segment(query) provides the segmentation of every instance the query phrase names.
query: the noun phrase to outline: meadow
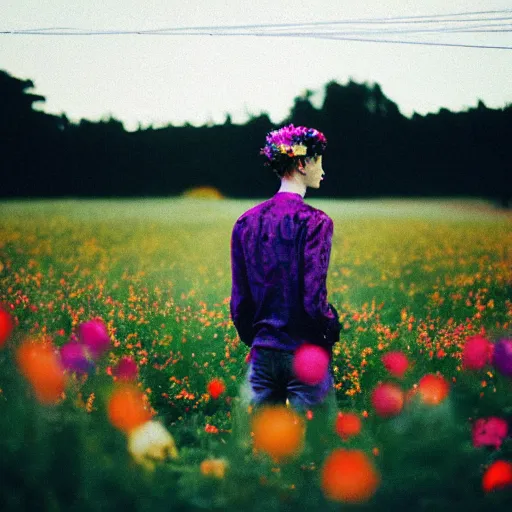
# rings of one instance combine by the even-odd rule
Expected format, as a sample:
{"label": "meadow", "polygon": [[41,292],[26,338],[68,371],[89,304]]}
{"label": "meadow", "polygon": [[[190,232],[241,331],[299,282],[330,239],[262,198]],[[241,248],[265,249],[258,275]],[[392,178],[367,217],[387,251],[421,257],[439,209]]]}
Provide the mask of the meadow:
{"label": "meadow", "polygon": [[[511,435],[496,447],[475,446],[471,426],[477,418],[498,417],[512,421],[512,381],[489,365],[476,372],[463,369],[462,356],[467,338],[480,335],[493,342],[512,335],[512,216],[482,201],[446,200],[365,200],[341,201],[305,199],[334,219],[334,233],[327,285],[328,299],[338,310],[343,329],[334,349],[333,367],[338,411],[356,414],[363,423],[359,434],[343,439],[326,416],[315,412],[306,417],[306,448],[292,460],[279,461],[251,449],[250,415],[242,396],[249,349],[241,343],[228,313],[231,289],[230,234],[236,218],[259,201],[178,199],[13,201],[0,202],[0,302],[15,320],[12,335],[0,353],[1,510],[103,510],[120,507],[130,510],[386,510],[396,506],[417,510],[487,510],[512,503],[511,487],[484,493],[481,476],[494,460],[512,461]],[[91,373],[72,377],[58,405],[40,404],[16,367],[15,349],[24,339],[49,340],[58,348],[75,336],[80,323],[99,318],[106,324],[112,345]],[[109,422],[106,414],[116,366],[124,355],[137,362],[138,384],[153,415],[173,435],[180,457],[156,461],[149,469],[137,463],[128,453],[125,434]],[[366,452],[381,477],[377,490],[369,499],[357,504],[330,500],[321,489],[322,467],[329,453],[341,447]],[[397,383],[409,397],[401,413],[384,419],[372,406],[372,391],[381,381]],[[442,375],[451,386],[447,398],[432,406],[414,399],[420,378],[429,373]],[[380,358],[389,351],[402,351],[411,363],[403,378],[392,377]],[[219,378],[226,387],[214,398],[207,384]],[[221,461],[218,472],[208,470],[204,460]]]}

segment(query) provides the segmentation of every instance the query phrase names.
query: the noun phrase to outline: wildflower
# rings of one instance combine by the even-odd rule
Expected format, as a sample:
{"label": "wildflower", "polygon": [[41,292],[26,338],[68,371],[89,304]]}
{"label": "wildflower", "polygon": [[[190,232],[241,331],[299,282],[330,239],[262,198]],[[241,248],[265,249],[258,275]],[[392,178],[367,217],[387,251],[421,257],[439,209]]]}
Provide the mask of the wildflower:
{"label": "wildflower", "polygon": [[149,469],[154,469],[155,465],[154,460],[163,460],[168,457],[175,459],[179,457],[175,442],[172,436],[160,422],[154,421],[148,421],[135,428],[129,433],[128,440],[128,450],[136,462],[140,463]]}
{"label": "wildflower", "polygon": [[495,344],[494,349],[492,360],[494,367],[501,373],[505,376],[512,378],[512,339],[502,339]]}
{"label": "wildflower", "polygon": [[321,484],[323,492],[328,499],[335,501],[353,503],[363,503],[370,499],[375,493],[382,480],[379,473],[365,453],[360,450],[355,450],[335,449],[326,460],[322,469]]}
{"label": "wildflower", "polygon": [[298,415],[293,409],[282,406],[266,406],[255,413],[251,420],[251,430],[254,434],[253,440],[255,449],[260,450],[277,459],[282,459],[297,455],[302,451],[305,430],[305,426],[301,416]]}
{"label": "wildflower", "polygon": [[78,342],[70,341],[62,346],[60,349],[61,360],[64,368],[70,371],[80,373],[88,373],[94,367],[94,363],[88,359],[86,347]]}
{"label": "wildflower", "polygon": [[135,380],[138,373],[138,369],[137,364],[132,358],[127,356],[123,356],[115,368],[113,373],[118,379],[125,380]]}
{"label": "wildflower", "polygon": [[402,378],[406,371],[409,365],[408,359],[403,352],[397,351],[392,351],[382,355],[381,360],[385,367],[391,375],[395,377]]}
{"label": "wildflower", "polygon": [[16,355],[18,366],[21,372],[31,384],[37,398],[41,403],[48,404],[54,404],[61,398],[64,391],[67,379],[64,374],[64,368],[61,363],[60,359],[51,343],[34,342],[29,340],[24,342],[17,350]]}
{"label": "wildflower", "polygon": [[339,412],[335,424],[335,429],[337,434],[344,440],[346,440],[351,437],[359,434],[361,430],[361,420],[357,414],[351,413],[345,413]]}
{"label": "wildflower", "polygon": [[472,370],[480,370],[490,363],[491,357],[491,343],[485,338],[481,336],[472,336],[467,339],[464,346],[462,358],[463,358],[463,367]]}
{"label": "wildflower", "polygon": [[206,389],[211,396],[215,400],[226,391],[226,386],[222,380],[220,379],[213,379],[207,384]]}
{"label": "wildflower", "polygon": [[404,394],[400,387],[391,383],[379,383],[374,389],[371,396],[372,404],[377,414],[382,417],[390,417],[399,414],[403,407],[404,401]]}
{"label": "wildflower", "polygon": [[474,447],[489,446],[494,446],[496,450],[500,447],[503,441],[507,437],[508,429],[508,425],[506,420],[498,417],[490,417],[486,418],[480,418],[473,424],[472,431],[472,439]]}
{"label": "wildflower", "polygon": [[488,468],[484,474],[482,480],[482,486],[485,492],[488,492],[512,486],[512,463],[504,460],[495,460]]}
{"label": "wildflower", "polygon": [[223,479],[225,475],[226,470],[228,466],[228,461],[222,457],[217,459],[206,459],[202,461],[200,465],[200,469],[201,473],[205,476],[211,476],[218,479]]}
{"label": "wildflower", "polygon": [[319,346],[308,344],[307,343],[300,346],[296,351],[293,358],[293,370],[298,379],[307,384],[312,385],[319,384],[324,378],[327,372],[329,363],[329,355],[326,350]]}
{"label": "wildflower", "polygon": [[117,385],[111,395],[108,404],[108,417],[113,426],[128,434],[133,430],[151,419],[151,413],[145,407],[143,395],[137,387],[127,384]]}
{"label": "wildflower", "polygon": [[0,305],[0,347],[3,346],[10,336],[13,328],[13,323],[11,315],[4,309]]}
{"label": "wildflower", "polygon": [[449,382],[439,375],[428,374],[420,379],[418,388],[422,401],[427,404],[432,405],[437,405],[447,397],[449,392]]}
{"label": "wildflower", "polygon": [[204,432],[216,434],[219,433],[219,429],[213,425],[211,425],[207,423],[204,430],[206,431]]}
{"label": "wildflower", "polygon": [[101,319],[95,319],[79,324],[79,341],[85,345],[94,360],[98,359],[107,349],[110,344],[110,338],[106,327]]}

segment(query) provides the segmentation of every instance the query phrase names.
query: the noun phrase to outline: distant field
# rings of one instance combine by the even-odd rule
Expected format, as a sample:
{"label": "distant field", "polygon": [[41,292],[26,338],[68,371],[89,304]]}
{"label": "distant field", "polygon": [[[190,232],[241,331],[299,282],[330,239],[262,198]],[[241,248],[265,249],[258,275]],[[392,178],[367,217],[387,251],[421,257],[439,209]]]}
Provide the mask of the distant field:
{"label": "distant field", "polygon": [[[64,343],[79,323],[99,315],[107,324],[114,342],[102,371],[115,365],[122,355],[132,355],[138,363],[142,385],[159,417],[173,432],[179,445],[195,446],[201,453],[221,453],[222,445],[210,440],[216,437],[204,427],[213,424],[219,436],[232,430],[231,406],[245,377],[247,347],[241,344],[228,315],[231,289],[230,248],[231,229],[238,216],[261,200],[212,200],[177,198],[173,199],[16,201],[0,201],[0,301],[10,306],[19,323],[17,333],[52,336],[58,346]],[[334,221],[333,243],[327,283],[328,300],[337,307],[344,329],[334,351],[335,388],[340,408],[350,408],[367,419],[375,437],[380,428],[370,402],[370,391],[387,376],[379,357],[388,350],[402,350],[415,364],[402,385],[410,389],[424,373],[439,371],[452,383],[461,378],[460,358],[466,337],[482,332],[493,338],[510,331],[512,319],[512,215],[482,200],[317,200],[305,198],[306,202],[325,211]],[[490,371],[476,378],[474,392],[496,401],[503,389]],[[216,403],[206,393],[206,383],[215,376],[225,380],[227,393]],[[391,500],[391,486],[382,495]]]}

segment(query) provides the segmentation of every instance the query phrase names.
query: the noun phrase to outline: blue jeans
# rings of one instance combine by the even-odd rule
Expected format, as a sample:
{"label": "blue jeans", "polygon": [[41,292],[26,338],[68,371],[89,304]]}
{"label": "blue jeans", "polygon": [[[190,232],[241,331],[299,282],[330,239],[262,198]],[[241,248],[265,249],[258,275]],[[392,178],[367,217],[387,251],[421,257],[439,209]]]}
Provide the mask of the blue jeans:
{"label": "blue jeans", "polygon": [[336,407],[336,400],[334,390],[334,382],[331,365],[323,381],[316,385],[309,385],[297,379],[293,371],[293,361],[294,353],[279,350],[256,347],[252,349],[252,356],[247,374],[247,380],[250,398],[250,403],[256,406],[266,404],[285,404],[287,399],[296,410],[303,412],[318,405],[325,404],[332,407]]}

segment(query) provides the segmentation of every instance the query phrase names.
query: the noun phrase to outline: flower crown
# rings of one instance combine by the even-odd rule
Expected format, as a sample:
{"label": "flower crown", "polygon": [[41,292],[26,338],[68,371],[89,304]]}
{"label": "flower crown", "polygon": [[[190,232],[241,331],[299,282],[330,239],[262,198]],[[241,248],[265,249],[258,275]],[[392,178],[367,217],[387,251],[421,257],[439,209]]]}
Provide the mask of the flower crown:
{"label": "flower crown", "polygon": [[266,156],[269,162],[265,163],[268,165],[273,161],[280,158],[281,154],[291,158],[299,156],[311,156],[323,154],[327,143],[326,137],[322,133],[315,129],[302,126],[295,126],[291,124],[280,129],[269,132],[266,137],[266,145],[260,150],[260,154]]}

